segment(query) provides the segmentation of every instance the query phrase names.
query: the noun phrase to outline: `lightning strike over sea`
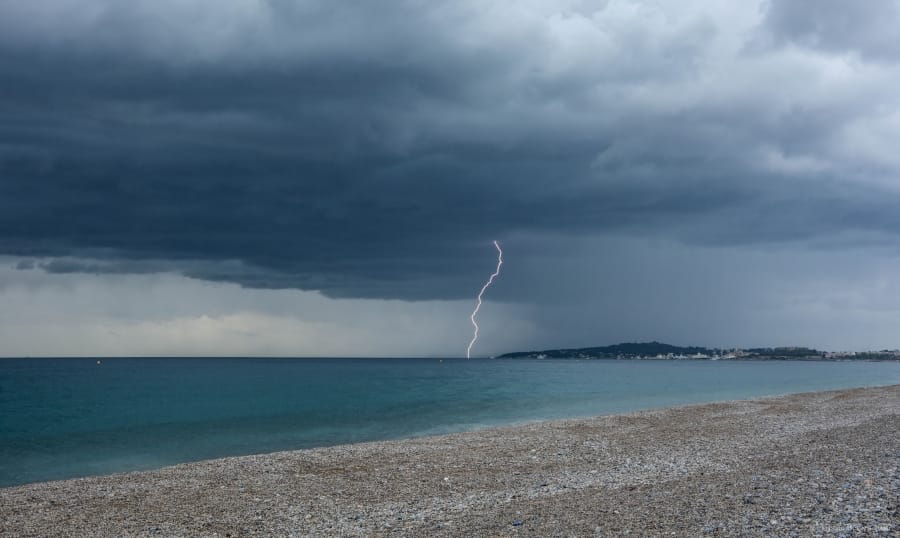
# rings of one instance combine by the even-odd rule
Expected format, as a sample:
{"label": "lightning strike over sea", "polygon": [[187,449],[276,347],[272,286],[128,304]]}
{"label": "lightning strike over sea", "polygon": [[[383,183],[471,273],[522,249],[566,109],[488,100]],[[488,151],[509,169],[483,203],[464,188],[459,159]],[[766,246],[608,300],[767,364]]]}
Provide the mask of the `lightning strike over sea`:
{"label": "lightning strike over sea", "polygon": [[474,333],[472,339],[468,345],[466,356],[468,360],[471,356],[471,350],[478,337],[479,327],[476,320],[476,316],[482,304],[482,297],[488,287],[492,284],[494,280],[500,273],[503,262],[503,252],[497,240],[493,240],[493,244],[498,252],[498,259],[496,269],[481,289],[477,296],[477,303],[470,317],[471,322],[474,328]]}

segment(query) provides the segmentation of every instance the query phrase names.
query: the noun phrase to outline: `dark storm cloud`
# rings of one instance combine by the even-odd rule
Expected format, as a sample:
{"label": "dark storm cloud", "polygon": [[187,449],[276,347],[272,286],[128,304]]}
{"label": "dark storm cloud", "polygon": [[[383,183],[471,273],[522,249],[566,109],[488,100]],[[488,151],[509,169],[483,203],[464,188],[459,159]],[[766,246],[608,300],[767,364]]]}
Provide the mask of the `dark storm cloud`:
{"label": "dark storm cloud", "polygon": [[[897,51],[887,35],[875,38],[865,32],[873,12],[829,2],[815,5],[810,27],[794,2],[772,2],[762,20],[745,23],[749,41],[762,34],[777,36],[774,47],[751,53],[741,42],[724,62],[715,59],[730,31],[719,18],[673,6],[670,16],[633,2],[574,2],[570,5],[454,2],[440,7],[404,1],[334,5],[326,2],[69,2],[60,0],[37,6],[11,1],[0,10],[0,254],[34,257],[46,272],[130,273],[176,271],[201,279],[237,282],[249,287],[316,289],[332,296],[422,299],[466,297],[482,276],[491,238],[615,233],[666,236],[694,244],[821,242],[850,231],[894,238],[900,231],[897,191],[892,188],[900,163],[867,142],[874,129],[885,128],[874,111],[895,103],[882,86],[897,73],[884,70],[870,82],[839,81],[839,100],[831,80],[808,80],[783,60],[780,46],[792,41],[829,53],[849,47],[880,60]],[[834,30],[849,9],[855,35]],[[891,18],[891,4],[884,3],[877,17]]]}

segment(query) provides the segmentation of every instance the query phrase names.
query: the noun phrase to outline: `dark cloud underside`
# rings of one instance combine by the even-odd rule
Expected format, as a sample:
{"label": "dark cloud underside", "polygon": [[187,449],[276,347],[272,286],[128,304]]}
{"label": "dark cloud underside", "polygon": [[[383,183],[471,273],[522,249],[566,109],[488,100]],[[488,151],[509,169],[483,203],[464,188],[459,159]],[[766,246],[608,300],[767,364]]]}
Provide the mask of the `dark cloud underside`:
{"label": "dark cloud underside", "polygon": [[[773,1],[761,16],[744,24],[745,37],[732,44],[721,21],[700,11],[666,19],[650,7],[631,2],[581,2],[559,9],[536,3],[532,11],[502,2],[479,7],[462,1],[441,6],[399,1],[378,4],[309,2],[226,3],[216,15],[181,5],[124,4],[87,1],[66,25],[67,2],[48,2],[44,11],[15,1],[0,9],[0,254],[43,259],[39,266],[50,272],[177,272],[256,287],[317,289],[333,296],[421,299],[466,297],[483,274],[492,239],[617,233],[667,237],[690,243],[716,245],[794,241],[822,245],[854,233],[894,241],[900,229],[896,181],[900,163],[868,144],[865,137],[897,125],[881,121],[897,100],[882,84],[896,78],[897,41],[884,25],[898,23],[897,3],[884,1],[867,7]],[[840,58],[855,50],[860,73],[832,81],[827,73],[796,73]],[[810,66],[792,56],[791,46],[814,58]]]}

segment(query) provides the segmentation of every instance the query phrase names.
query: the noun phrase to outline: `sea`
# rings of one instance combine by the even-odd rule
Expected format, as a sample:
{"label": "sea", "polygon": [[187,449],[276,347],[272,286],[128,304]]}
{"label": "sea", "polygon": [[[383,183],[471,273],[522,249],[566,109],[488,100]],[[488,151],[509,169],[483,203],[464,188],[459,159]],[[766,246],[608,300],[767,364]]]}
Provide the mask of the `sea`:
{"label": "sea", "polygon": [[386,359],[188,358],[0,359],[0,487],[43,481],[157,468],[177,463],[222,457],[445,433],[556,418],[593,416],[668,406],[811,391],[900,383],[900,362],[819,362],[668,360],[637,361],[594,360]]}

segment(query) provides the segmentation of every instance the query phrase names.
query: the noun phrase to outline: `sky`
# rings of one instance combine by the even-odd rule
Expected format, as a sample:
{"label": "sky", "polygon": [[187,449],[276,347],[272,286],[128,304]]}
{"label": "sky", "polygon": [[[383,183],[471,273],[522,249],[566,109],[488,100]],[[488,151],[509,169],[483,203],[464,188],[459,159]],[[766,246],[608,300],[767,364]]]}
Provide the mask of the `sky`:
{"label": "sky", "polygon": [[831,350],[900,348],[900,37],[900,0],[841,1],[631,0],[399,0],[334,2],[322,0],[7,0],[0,3],[0,356],[76,355],[463,356],[473,331],[469,320],[476,294],[496,266],[494,239],[504,247],[504,271],[486,293],[474,355],[655,340],[674,344],[731,347],[802,345]]}

